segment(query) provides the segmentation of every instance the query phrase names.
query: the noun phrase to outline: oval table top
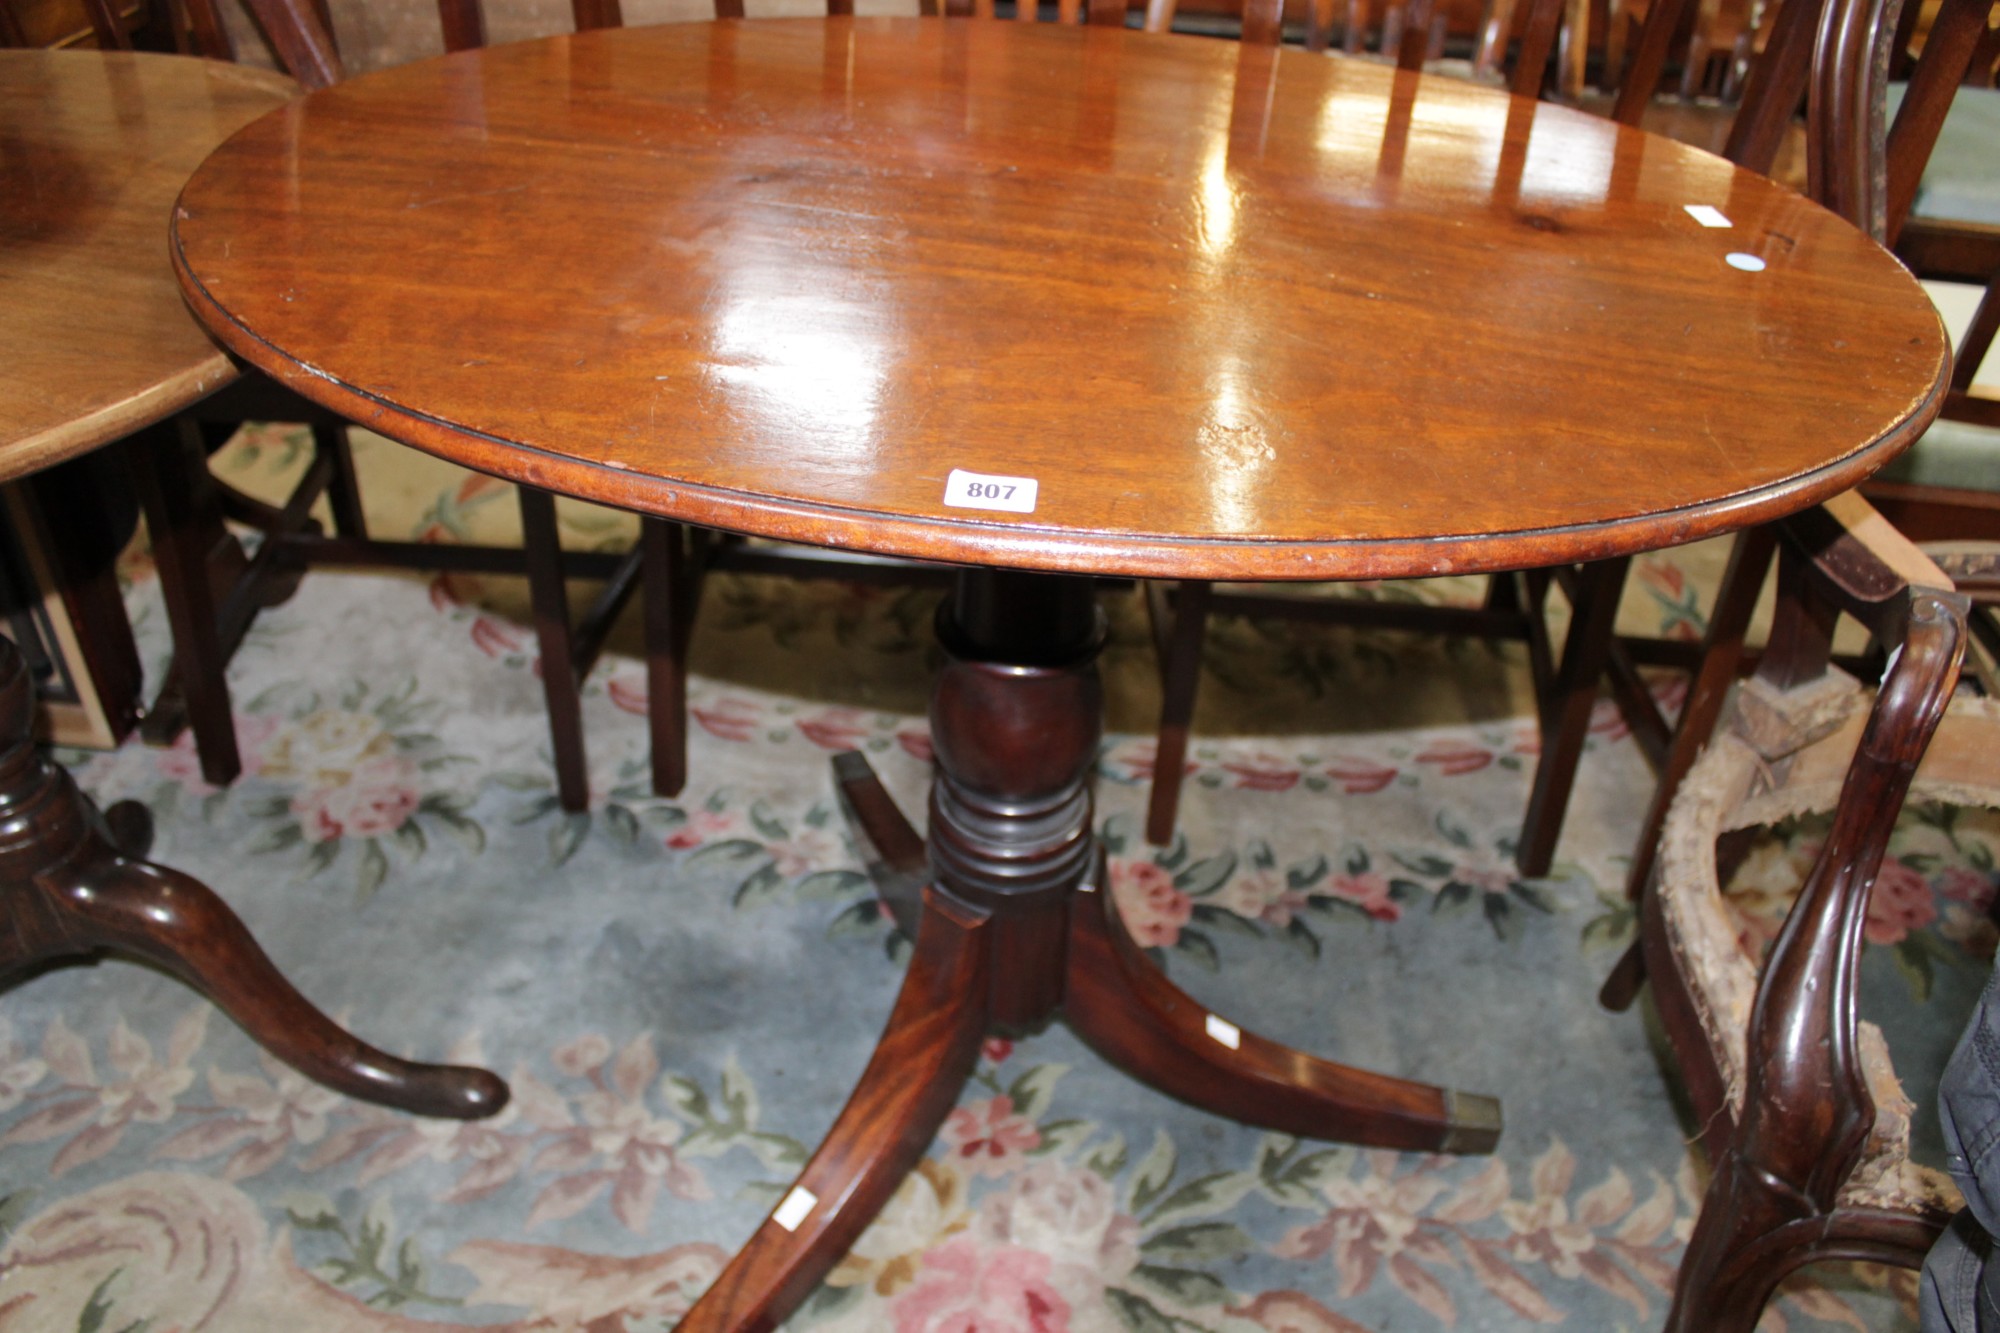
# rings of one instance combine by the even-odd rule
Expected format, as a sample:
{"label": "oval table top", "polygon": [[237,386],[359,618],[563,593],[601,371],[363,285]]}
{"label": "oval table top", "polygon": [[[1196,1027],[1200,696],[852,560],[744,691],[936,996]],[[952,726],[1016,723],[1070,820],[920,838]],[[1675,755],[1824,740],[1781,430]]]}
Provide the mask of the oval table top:
{"label": "oval table top", "polygon": [[190,317],[167,260],[163,233],[175,196],[193,168],[226,136],[298,93],[291,79],[265,71],[179,56],[85,51],[0,50],[0,348],[0,481],[24,475],[90,450],[179,410],[237,375],[230,360]]}
{"label": "oval table top", "polygon": [[1661,546],[1791,511],[1852,485],[1912,439],[1936,410],[1948,361],[1944,333],[1925,295],[1887,253],[1821,207],[1706,154],[1572,111],[1367,63],[1195,38],[962,19],[734,21],[599,32],[465,53],[358,78],[298,101],[233,138],[193,175],[175,215],[173,253],[192,307],[233,350],[312,397],[400,439],[480,469],[623,507],[764,535],[943,560],[1096,573],[1229,578],[1361,578],[1526,566]]}

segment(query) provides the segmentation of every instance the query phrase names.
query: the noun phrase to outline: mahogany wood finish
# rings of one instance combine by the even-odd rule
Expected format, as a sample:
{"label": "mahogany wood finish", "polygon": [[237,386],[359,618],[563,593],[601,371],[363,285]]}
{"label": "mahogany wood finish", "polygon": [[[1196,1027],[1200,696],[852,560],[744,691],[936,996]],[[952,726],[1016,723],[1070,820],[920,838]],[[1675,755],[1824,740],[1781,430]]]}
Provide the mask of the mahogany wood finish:
{"label": "mahogany wood finish", "polygon": [[[526,575],[530,590],[559,801],[568,811],[588,808],[589,790],[580,690],[618,614],[637,587],[642,554],[566,553],[561,548],[549,493],[520,487],[523,548],[460,545],[445,552],[428,544],[375,540],[367,530],[346,433],[348,420],[254,375],[205,402],[197,412],[204,424],[227,429],[244,420],[298,420],[312,428],[315,461],[283,507],[263,506],[192,470],[200,456],[167,443],[133,455],[141,469],[178,468],[185,479],[155,476],[146,481],[149,525],[156,532],[187,532],[210,549],[215,570],[218,594],[162,573],[170,617],[187,632],[176,638],[176,664],[146,723],[147,739],[164,744],[192,724],[205,779],[218,785],[232,781],[240,769],[225,683],[219,674],[259,608],[281,602],[311,563]],[[347,76],[321,0],[245,0],[284,65],[308,90],[325,87]],[[438,0],[439,16],[448,52],[483,43],[483,15],[477,0]],[[248,563],[220,547],[218,509],[261,530],[259,558]],[[616,24],[616,0],[574,0],[579,29]],[[190,0],[195,34],[219,33],[219,57],[228,58],[228,41],[209,0]],[[601,579],[604,588],[579,621],[571,612],[568,583],[574,579]],[[310,509],[324,495],[333,516],[335,535],[325,535]],[[224,617],[211,625],[209,603]],[[239,586],[229,587],[227,570],[236,572]]]}
{"label": "mahogany wood finish", "polygon": [[[9,144],[0,181],[0,270],[12,297],[0,310],[10,354],[0,360],[0,478],[17,478],[145,428],[236,374],[187,316],[155,244],[180,179],[220,138],[286,99],[292,85],[277,76],[173,56],[0,50],[0,136]],[[209,997],[277,1058],[341,1092],[414,1112],[463,1118],[492,1114],[506,1102],[506,1085],[486,1070],[409,1063],[377,1050],[338,1027],[287,983],[227,906],[197,880],[139,859],[149,838],[143,807],[122,804],[106,821],[31,740],[32,688],[19,650],[0,638],[0,976],[10,981],[50,964],[114,950],[153,961]],[[208,550],[192,532],[156,548],[163,567],[182,561],[191,587],[209,591]]]}
{"label": "mahogany wood finish", "polygon": [[[688,649],[707,573],[720,570],[781,575],[794,578],[911,585],[948,585],[953,575],[948,567],[904,560],[884,560],[812,547],[748,544],[739,536],[647,518],[640,543],[647,551],[646,651],[648,662],[648,707],[654,792],[663,795],[679,794],[686,779],[687,716],[685,703]],[[1033,0],[1024,0],[1015,7],[1014,21],[1035,22],[1050,16],[1061,23],[1125,24],[1124,0],[1060,0],[1049,16]],[[1282,37],[1282,0],[1243,0],[1241,35],[1246,44],[1277,45]],[[994,0],[920,0],[920,11],[928,17],[996,18]],[[1151,0],[1144,13],[1143,30],[1163,33],[1172,26],[1175,0]],[[614,0],[608,21],[587,20],[586,8],[594,0],[574,0],[579,30],[620,25]],[[715,15],[718,20],[744,18],[742,0],[716,0]],[[852,16],[852,0],[827,0],[829,16]],[[441,7],[471,0],[440,0]]]}
{"label": "mahogany wood finish", "polygon": [[[189,183],[174,224],[173,255],[192,305],[230,347],[294,388],[442,455],[592,499],[766,535],[935,559],[1134,576],[1233,578],[1402,577],[1606,557],[1748,525],[1842,490],[1914,438],[1941,397],[1946,352],[1936,315],[1894,261],[1837,218],[1715,158],[1552,106],[1522,114],[1486,90],[1283,51],[1050,25],[777,20],[584,34],[406,66],[330,88],[229,142]],[[950,467],[1041,479],[1033,515],[944,510],[939,500]],[[563,284],[543,283],[542,236],[564,234],[576,198],[591,198],[601,242],[566,255]],[[1102,219],[1156,217],[1155,242],[1109,245]],[[1684,203],[1716,202],[1735,222],[1725,233],[1692,226]],[[383,274],[371,254],[402,246],[422,283]],[[1468,136],[1502,150],[1483,174],[1459,157]],[[711,155],[673,151],[699,125],[724,145]],[[1767,271],[1739,276],[1723,252],[1763,253]],[[1769,348],[1788,356],[1783,379],[1764,373]],[[477,71],[478,119],[458,94]],[[546,364],[551,346],[575,349],[560,373]],[[609,293],[601,311],[570,292]],[[1520,359],[1526,329],[1543,354]]]}
{"label": "mahogany wood finish", "polygon": [[[360,1041],[325,1016],[284,979],[229,908],[208,888],[187,875],[127,855],[66,772],[39,751],[29,734],[34,699],[25,664],[10,640],[0,638],[0,843],[0,981],[56,961],[72,961],[107,949],[138,956],[166,969],[209,998],[274,1056],[328,1087],[358,1098],[425,1115],[473,1119],[496,1113],[507,1101],[507,1086],[484,1069],[409,1063]],[[127,842],[142,841],[132,823],[137,806],[120,809]]]}
{"label": "mahogany wood finish", "polygon": [[[1103,858],[1092,837],[1090,775],[1102,714],[1095,664],[1104,630],[1088,579],[968,569],[939,615],[939,635],[950,656],[930,709],[939,770],[932,790],[929,846],[915,833],[859,752],[839,755],[833,763],[843,805],[871,853],[871,868],[886,907],[918,943],[904,992],[862,1085],[799,1183],[816,1200],[867,1198],[872,1213],[922,1151],[969,1073],[980,1036],[1033,1031],[1061,1016],[1107,1059],[1189,1104],[1283,1132],[1425,1151],[1490,1152],[1501,1130],[1498,1102],[1334,1064],[1260,1038],[1212,1015],[1164,977],[1125,933],[1110,902]],[[768,1221],[682,1326],[763,1329],[809,1291],[861,1229],[826,1215],[827,1237]],[[957,980],[940,992],[932,950],[948,950]]]}
{"label": "mahogany wood finish", "polygon": [[[1839,1257],[1918,1265],[1938,1231],[1938,1217],[1839,1201],[1874,1123],[1875,1109],[1859,1061],[1855,999],[1865,919],[1873,882],[1915,770],[1948,704],[1964,652],[1966,601],[1961,595],[1907,583],[1901,571],[1879,560],[1864,523],[1850,528],[1816,511],[1782,524],[1780,623],[1757,676],[1781,689],[1807,684],[1826,664],[1824,624],[1838,611],[1855,615],[1896,652],[1846,776],[1831,829],[1764,967],[1749,1020],[1740,1111],[1734,1109],[1663,920],[1657,867],[1642,906],[1641,938],[1663,1020],[1683,1068],[1714,1171],[1677,1283],[1667,1333],[1750,1333],[1776,1283],[1802,1264]],[[1887,550],[1899,541],[1884,525],[1872,537]]]}
{"label": "mahogany wood finish", "polygon": [[[1516,867],[1526,876],[1546,875],[1552,864],[1601,678],[1609,675],[1613,697],[1651,762],[1662,764],[1671,728],[1639,676],[1636,658],[1653,644],[1613,639],[1628,565],[1616,560],[1496,578],[1478,607],[1432,607],[1217,591],[1206,583],[1182,582],[1170,596],[1151,588],[1147,605],[1159,661],[1162,700],[1145,830],[1149,842],[1166,846],[1175,834],[1207,615],[1254,615],[1525,641],[1536,701],[1539,757],[1515,852]],[[1732,129],[1727,156],[1739,164],[1767,174],[1806,85],[1814,20],[1824,0],[1793,0],[1751,78],[1754,87]],[[1659,80],[1669,40],[1687,14],[1680,0],[1658,0],[1650,6],[1630,79],[1617,102],[1613,118],[1636,127]],[[1564,7],[1560,0],[1535,0],[1528,16],[1511,81],[1514,96],[1538,97]],[[1559,652],[1547,639],[1548,594],[1560,586],[1572,608],[1569,628]],[[1404,41],[1398,68],[1415,71],[1424,63],[1423,43]],[[1492,72],[1504,45],[1498,38],[1483,45],[1474,67]],[[1569,20],[1561,30],[1568,45],[1581,24]]]}
{"label": "mahogany wood finish", "polygon": [[[1267,48],[1066,25],[838,18],[610,31],[478,51],[343,82],[241,135],[195,174],[176,213],[172,248],[192,304],[234,350],[312,398],[446,457],[542,487],[630,507],[660,520],[963,565],[939,623],[948,662],[932,705],[938,763],[926,848],[858,762],[842,763],[843,794],[875,846],[892,912],[916,928],[920,954],[878,1060],[805,1178],[813,1206],[767,1223],[688,1326],[767,1328],[832,1261],[950,1102],[972,1032],[1027,1030],[1064,1015],[1119,1063],[1224,1113],[1407,1148],[1488,1147],[1498,1123],[1490,1102],[1326,1064],[1217,1024],[1135,956],[1097,891],[1089,777],[1100,725],[1092,574],[1207,580],[1385,577],[1598,561],[1788,513],[1848,486],[1922,429],[1943,390],[1944,350],[1935,314],[1900,266],[1847,225],[1760,178],[1639,132],[1464,85]],[[942,504],[953,468],[1039,482],[1025,515]],[[651,547],[663,604],[686,599],[701,566],[691,532]],[[592,244],[565,247],[579,200],[591,200]],[[1695,227],[1690,203],[1721,207],[1731,231]],[[1754,275],[1723,262],[1730,251],[1766,259]]]}

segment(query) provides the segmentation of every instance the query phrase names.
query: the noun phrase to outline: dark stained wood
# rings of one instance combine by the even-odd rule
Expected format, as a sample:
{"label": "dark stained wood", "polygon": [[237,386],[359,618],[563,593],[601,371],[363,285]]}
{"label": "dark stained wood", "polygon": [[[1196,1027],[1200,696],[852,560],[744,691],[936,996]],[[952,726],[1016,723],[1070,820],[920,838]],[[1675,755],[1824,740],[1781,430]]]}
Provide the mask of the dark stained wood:
{"label": "dark stained wood", "polygon": [[345,78],[345,70],[326,19],[310,0],[244,0],[285,69],[307,90],[322,89]]}
{"label": "dark stained wood", "polygon": [[[1183,580],[1174,587],[1171,604],[1166,584],[1152,583],[1146,586],[1147,609],[1160,671],[1161,711],[1155,734],[1155,754],[1149,791],[1146,838],[1157,846],[1172,842],[1185,770],[1192,716],[1200,675],[1202,650],[1213,586],[1206,580]],[[1291,615],[1295,604],[1289,601],[1280,610]]]}
{"label": "dark stained wood", "polygon": [[845,818],[864,848],[863,855],[878,896],[906,937],[914,941],[920,932],[924,886],[930,882],[928,850],[862,754],[850,751],[836,755],[832,761],[836,788]]}
{"label": "dark stained wood", "polygon": [[[122,850],[67,773],[38,750],[29,733],[34,700],[25,664],[11,641],[0,637],[0,818],[10,833],[0,857],[0,979],[109,949],[139,957],[166,969],[209,998],[273,1055],[319,1082],[351,1096],[421,1114],[473,1119],[498,1112],[507,1100],[506,1084],[485,1069],[410,1063],[363,1043],[327,1018],[284,979],[232,912],[208,888],[184,874],[136,859]],[[138,842],[141,827],[126,811],[120,821],[124,837]]]}
{"label": "dark stained wood", "polygon": [[[1538,693],[1538,725],[1542,744],[1515,858],[1525,876],[1545,875],[1551,866],[1598,691],[1610,659],[1616,617],[1629,566],[1629,557],[1616,557],[1582,566],[1571,594],[1572,618],[1561,660]],[[1538,623],[1542,621],[1543,609],[1539,601],[1533,610]]]}
{"label": "dark stained wood", "polygon": [[[1669,804],[1713,732],[1740,670],[1745,636],[1775,550],[1776,529],[1768,524],[1737,534],[1704,633],[1703,649],[1635,845],[1627,880],[1627,897],[1640,902],[1651,876]],[[1628,1007],[1647,977],[1636,940],[1599,995],[1608,1008],[1621,1011]]]}
{"label": "dark stained wood", "polygon": [[454,52],[482,47],[487,43],[483,4],[476,0],[438,0],[438,11],[446,52]]}
{"label": "dark stained wood", "polygon": [[1412,1151],[1491,1152],[1502,1130],[1500,1102],[1490,1097],[1447,1090],[1320,1060],[1221,1021],[1164,977],[1125,932],[1107,891],[1079,894],[1071,905],[1065,1020],[1100,1055],[1147,1083],[1213,1113],[1281,1132]]}
{"label": "dark stained wood", "polygon": [[[930,1144],[975,1066],[985,1029],[986,915],[934,892],[927,895],[917,945],[883,1037],[843,1111],[787,1196],[676,1327],[682,1333],[769,1333],[807,1296],[859,1237]],[[786,1204],[801,1189],[813,1200],[802,1218],[784,1220]]]}
{"label": "dark stained wood", "polygon": [[589,809],[589,784],[584,752],[580,698],[582,677],[575,665],[576,650],[552,495],[538,488],[522,487],[517,489],[535,630],[540,652],[539,668],[550,725],[558,795],[565,810],[578,811]]}
{"label": "dark stained wood", "polygon": [[[1379,176],[1388,126],[1329,108],[1386,102],[1392,73],[1286,51],[1257,53],[1263,98],[1233,80],[1252,47],[1100,30],[888,20],[774,21],[591,34],[489,50],[481,56],[480,134],[407,132],[405,126],[460,123],[459,65],[425,63],[348,82],[231,142],[188,185],[173,246],[192,304],[232,348],[305,393],[419,446],[513,478],[684,520],[903,555],[1142,575],[1290,578],[1402,576],[1596,558],[1740,526],[1842,489],[1905,444],[1934,410],[1946,364],[1938,322],[1916,286],[1853,230],[1748,172],[1555,107],[1536,110],[1519,188],[1503,200],[1459,152],[1468,141],[1500,143],[1510,102],[1449,80],[1425,80],[1401,138],[1396,177]],[[1040,480],[1033,516],[946,510],[939,501],[951,467]],[[532,237],[561,228],[578,198],[591,198],[600,242],[564,255],[564,282],[544,285]],[[1694,201],[1722,207],[1734,229],[1699,229],[1681,209]],[[959,67],[955,114],[940,120],[931,82]],[[1764,252],[1770,268],[1750,276],[1722,264],[1727,251]],[[1159,226],[1109,242],[1108,218],[1159,218]],[[410,255],[394,275],[365,259],[378,246]],[[675,152],[699,124],[716,153]],[[576,289],[617,294],[603,310],[569,299]],[[1121,115],[1087,118],[1083,98],[1110,99]],[[852,52],[825,86],[829,42]],[[1766,374],[1769,348],[1785,349],[1786,374]],[[619,90],[643,68],[646,96]],[[996,372],[1018,391],[987,393]]]}
{"label": "dark stained wood", "polygon": [[[520,481],[629,507],[660,519],[965,565],[944,613],[924,908],[910,911],[916,838],[856,757],[839,776],[919,953],[877,1058],[802,1181],[818,1201],[793,1230],[769,1221],[683,1327],[773,1327],[887,1197],[957,1091],[979,1032],[1029,1030],[1060,1015],[1144,1078],[1251,1122],[1408,1148],[1486,1149],[1500,1128],[1490,1101],[1324,1063],[1218,1024],[1150,968],[1113,923],[1092,828],[1091,773],[1102,715],[1093,660],[1103,631],[1086,574],[1314,579],[1513,569],[1608,558],[1789,512],[1836,491],[1902,446],[1937,408],[1945,365],[1937,319],[1905,273],[1857,232],[1760,179],[1638,133],[1454,83],[1266,48],[1052,24],[827,19],[588,33],[371,75],[334,87],[234,142],[189,183],[172,244],[192,304],[234,349],[307,395],[423,448]],[[943,506],[952,468],[1039,481],[1031,515]],[[654,540],[665,603],[685,595],[693,547]],[[594,244],[563,249],[561,281],[549,278],[549,238],[571,234],[577,200],[590,200]],[[1544,571],[1487,610],[1519,610],[1558,583]],[[1727,234],[1694,226],[1692,202],[1725,210]],[[1723,263],[1732,250],[1766,258],[1756,275]],[[330,246],[297,224],[306,215],[344,237]]]}
{"label": "dark stained wood", "polygon": [[174,692],[179,707],[155,705],[147,721],[155,727],[170,719],[176,730],[191,716],[204,780],[224,786],[241,773],[241,763],[224,673],[228,657],[248,620],[242,616],[234,627],[223,624],[228,592],[217,594],[217,570],[229,588],[239,587],[248,564],[233,537],[217,523],[203,520],[214,512],[196,494],[211,484],[199,442],[171,421],[133,436],[123,445],[144,511],[175,647]]}
{"label": "dark stained wood", "polygon": [[[1900,644],[1847,775],[1830,832],[1767,960],[1749,1021],[1742,1114],[1732,1117],[1712,1067],[1689,1085],[1698,1090],[1697,1115],[1708,1126],[1714,1172],[1678,1277],[1667,1333],[1751,1333],[1776,1283],[1798,1266],[1826,1258],[1857,1257],[1915,1266],[1935,1236],[1940,1219],[1838,1207],[1837,1196],[1861,1155],[1876,1114],[1858,1056],[1856,997],[1862,934],[1873,882],[1911,781],[1957,683],[1965,635],[1965,598],[1904,585],[1900,597],[1882,604],[1874,626]],[[1827,594],[1845,603],[1841,568],[1857,569],[1852,546],[1828,545],[1808,530],[1791,550],[1790,575],[1835,579]],[[1707,1046],[1675,978],[1672,1001],[1661,1008],[1677,1051]],[[1655,977],[1673,976],[1677,959],[1657,928],[1659,905],[1648,903],[1647,968]]]}
{"label": "dark stained wood", "polygon": [[[1893,244],[1907,221],[1925,168],[1949,110],[1954,92],[1966,75],[1986,35],[1991,6],[1971,0],[1948,0],[1941,5],[1926,38],[1898,116],[1884,143],[1886,182],[1885,215],[1888,241]],[[1993,265],[1991,260],[1972,275],[1981,282],[1992,275]]]}

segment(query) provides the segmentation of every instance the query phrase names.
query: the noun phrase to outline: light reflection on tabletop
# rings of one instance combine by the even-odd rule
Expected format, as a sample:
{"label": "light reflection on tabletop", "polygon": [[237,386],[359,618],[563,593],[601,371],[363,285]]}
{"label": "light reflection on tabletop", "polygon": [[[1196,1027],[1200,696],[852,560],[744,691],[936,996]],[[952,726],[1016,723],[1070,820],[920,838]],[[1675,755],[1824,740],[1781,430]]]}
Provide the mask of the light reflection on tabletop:
{"label": "light reflection on tabletop", "polygon": [[[1713,157],[1565,110],[1369,64],[1197,39],[967,22],[762,20],[594,34],[490,50],[353,80],[240,138],[191,183],[176,234],[198,295],[227,311],[258,355],[294,360],[387,408],[384,427],[448,455],[458,447],[430,424],[545,451],[535,476],[561,488],[570,462],[625,473],[622,502],[667,507],[667,485],[698,488],[745,528],[769,505],[812,508],[834,541],[887,517],[1018,530],[1102,568],[1091,534],[1180,542],[1365,542],[1447,536],[1502,495],[1521,530],[1616,524],[1635,468],[1664,480],[1645,508],[1701,510],[1855,457],[1934,395],[1943,355],[1935,315],[1888,256],[1824,212]],[[1034,515],[944,514],[938,500],[950,469],[1039,479]],[[1628,409],[1632,378],[1672,386],[1678,411],[1635,418]],[[337,197],[359,188],[406,205],[330,227]],[[1865,294],[1879,326],[1865,348],[1832,335]],[[1156,504],[1159,478],[1206,478],[1206,504]],[[1685,207],[1717,207],[1735,228],[1704,229]],[[399,255],[399,282],[379,283],[381,252]],[[1729,268],[1728,253],[1757,254],[1765,272]]]}

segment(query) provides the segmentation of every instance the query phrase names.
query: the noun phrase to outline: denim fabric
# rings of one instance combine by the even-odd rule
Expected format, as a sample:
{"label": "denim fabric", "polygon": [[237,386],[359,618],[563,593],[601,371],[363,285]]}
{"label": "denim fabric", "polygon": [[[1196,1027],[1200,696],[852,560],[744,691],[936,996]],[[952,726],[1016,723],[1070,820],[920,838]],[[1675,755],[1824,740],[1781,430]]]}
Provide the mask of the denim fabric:
{"label": "denim fabric", "polygon": [[1954,1050],[1940,1085],[1940,1114],[1950,1170],[1968,1204],[1926,1258],[1921,1284],[1920,1313],[1922,1333],[2000,1333],[2000,1263],[1994,1260],[1994,1236],[2000,1233],[2000,967],[1995,968],[1972,1018]]}

